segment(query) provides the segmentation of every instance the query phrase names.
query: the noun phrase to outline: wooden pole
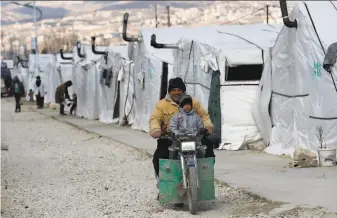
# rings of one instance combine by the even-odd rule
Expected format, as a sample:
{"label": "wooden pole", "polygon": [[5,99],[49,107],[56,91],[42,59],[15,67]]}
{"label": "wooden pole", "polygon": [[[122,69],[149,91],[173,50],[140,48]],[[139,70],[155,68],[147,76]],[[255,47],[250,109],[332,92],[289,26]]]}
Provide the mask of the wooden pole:
{"label": "wooden pole", "polygon": [[157,3],[155,6],[155,16],[156,28],[158,27],[157,16]]}
{"label": "wooden pole", "polygon": [[170,20],[170,6],[167,6],[167,14],[168,18],[167,16],[168,20],[168,27],[172,26],[171,25]]}

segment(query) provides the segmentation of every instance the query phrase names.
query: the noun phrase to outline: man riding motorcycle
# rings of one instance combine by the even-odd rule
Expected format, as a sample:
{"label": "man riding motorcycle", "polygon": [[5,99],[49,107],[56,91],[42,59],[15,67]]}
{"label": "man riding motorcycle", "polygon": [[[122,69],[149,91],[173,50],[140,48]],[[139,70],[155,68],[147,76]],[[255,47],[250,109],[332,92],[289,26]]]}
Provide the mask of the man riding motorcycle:
{"label": "man riding motorcycle", "polygon": [[[157,142],[157,148],[153,156],[153,164],[157,178],[159,177],[159,159],[169,159],[169,152],[168,147],[173,143],[169,140],[165,139],[161,139],[160,136],[166,133],[168,126],[170,118],[178,111],[179,107],[179,103],[181,96],[185,95],[186,89],[186,85],[180,77],[176,77],[169,80],[168,93],[165,98],[160,100],[156,105],[153,111],[149,121],[150,127],[150,135],[154,138],[158,139]],[[203,125],[208,131],[212,135],[214,127],[210,119],[209,115],[195,98],[192,98],[192,107],[196,114],[201,117]],[[203,138],[203,142],[207,147],[205,157],[215,157],[213,149],[213,145],[207,138]]]}

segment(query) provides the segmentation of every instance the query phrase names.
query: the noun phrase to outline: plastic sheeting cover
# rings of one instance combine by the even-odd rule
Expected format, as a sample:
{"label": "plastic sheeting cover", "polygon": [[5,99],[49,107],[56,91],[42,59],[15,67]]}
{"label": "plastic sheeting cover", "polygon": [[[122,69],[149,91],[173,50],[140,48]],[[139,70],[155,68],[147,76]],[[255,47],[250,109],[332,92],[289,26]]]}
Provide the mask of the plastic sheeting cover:
{"label": "plastic sheeting cover", "polygon": [[[124,61],[120,53],[126,54],[127,48],[126,46],[120,47],[111,46],[107,49],[108,53],[107,63],[105,60],[104,56],[102,56],[99,62],[100,79],[102,79],[102,84],[98,84],[99,90],[99,102],[100,108],[99,121],[106,123],[114,123],[114,116],[113,118],[115,106],[119,92],[118,94],[118,75],[120,71],[123,66]],[[101,76],[104,70],[111,71],[112,73],[112,77],[110,81],[110,87],[106,85],[105,80]],[[120,117],[115,117],[118,118]]]}
{"label": "plastic sheeting cover", "polygon": [[[175,58],[175,74],[183,78],[187,84],[187,91],[198,98],[202,105],[207,109],[209,96],[212,71],[220,70],[221,74],[221,85],[225,85],[225,70],[227,66],[263,64],[265,50],[272,46],[277,37],[279,26],[272,26],[265,24],[254,24],[250,25],[226,25],[218,27],[206,33],[202,32],[191,37],[181,39],[179,42],[183,49],[173,51]],[[243,86],[240,85],[236,86],[221,86],[220,90],[221,100],[221,115],[222,119],[221,132],[221,149],[238,150],[245,144],[255,142],[261,138],[251,113],[252,108],[258,86]]]}
{"label": "plastic sheeting cover", "polygon": [[[78,104],[77,107],[77,116],[84,117],[88,119],[99,119],[99,98],[96,96],[99,96],[99,78],[98,67],[97,63],[98,63],[102,55],[96,55],[92,53],[91,49],[91,45],[82,45],[81,53],[85,55],[85,58],[79,58],[78,56],[76,47],[73,48],[73,55],[75,64],[74,68],[73,83],[75,83],[74,87],[74,91],[77,95]],[[97,46],[97,50],[104,50],[104,48]]]}
{"label": "plastic sheeting cover", "polygon": [[[336,148],[337,146],[337,119],[329,119],[337,116],[337,95],[330,76],[322,67],[324,56],[324,51],[337,37],[337,30],[328,24],[337,19],[337,12],[331,3],[327,1],[320,2],[302,2],[297,5],[290,16],[291,20],[296,19],[298,23],[298,29],[282,28],[275,45],[272,50],[272,63],[269,67],[265,68],[263,74],[272,74],[271,86],[271,90],[265,89],[270,86],[268,76],[263,75],[266,79],[263,82],[263,89],[260,94],[258,105],[268,108],[269,104],[267,100],[268,94],[272,90],[273,92],[271,100],[271,114],[273,126],[271,131],[266,129],[270,128],[260,121],[263,119],[270,119],[270,117],[260,111],[255,111],[254,115],[260,130],[264,136],[271,132],[271,136],[264,138],[267,142],[269,137],[269,146],[265,151],[271,154],[280,155],[284,154],[293,156],[294,150],[299,147],[306,148],[315,152],[319,144],[317,138],[317,132],[316,128],[319,126],[323,127],[326,146]],[[310,118],[310,116],[319,118],[317,119]]]}

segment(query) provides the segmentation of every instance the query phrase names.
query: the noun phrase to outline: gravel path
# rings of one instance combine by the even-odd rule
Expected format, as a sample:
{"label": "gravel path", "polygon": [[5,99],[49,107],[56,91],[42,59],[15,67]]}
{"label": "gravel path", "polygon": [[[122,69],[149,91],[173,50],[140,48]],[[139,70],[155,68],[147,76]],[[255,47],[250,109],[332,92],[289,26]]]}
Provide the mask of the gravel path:
{"label": "gravel path", "polygon": [[[157,193],[151,159],[124,145],[85,132],[32,111],[27,106],[23,106],[23,113],[14,113],[14,103],[2,100],[1,124],[2,142],[8,146],[8,151],[2,150],[1,155],[1,168],[2,172],[1,185],[1,217],[63,217],[171,217],[192,217],[186,209],[177,210],[161,205],[155,200]],[[268,212],[279,207],[279,204],[254,199],[238,189],[217,185],[216,190],[217,198],[216,202],[200,203],[200,213],[194,217],[267,217]],[[308,214],[325,215],[318,209],[295,209],[279,216],[291,215],[303,217],[303,213]]]}

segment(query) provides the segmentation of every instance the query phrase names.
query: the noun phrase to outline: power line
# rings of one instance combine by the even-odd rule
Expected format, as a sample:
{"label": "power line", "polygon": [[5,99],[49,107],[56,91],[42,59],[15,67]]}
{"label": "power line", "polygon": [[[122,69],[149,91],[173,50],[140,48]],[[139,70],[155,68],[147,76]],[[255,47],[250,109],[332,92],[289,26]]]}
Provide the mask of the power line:
{"label": "power line", "polygon": [[265,8],[261,8],[255,11],[250,14],[243,16],[234,20],[229,21],[224,23],[221,23],[221,25],[226,24],[228,24],[242,19],[252,15],[260,11],[265,10]]}
{"label": "power line", "polygon": [[278,20],[274,18],[271,14],[271,12],[265,9],[264,9],[268,14],[269,18],[270,16],[274,21]]}

